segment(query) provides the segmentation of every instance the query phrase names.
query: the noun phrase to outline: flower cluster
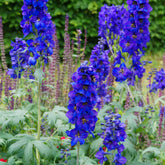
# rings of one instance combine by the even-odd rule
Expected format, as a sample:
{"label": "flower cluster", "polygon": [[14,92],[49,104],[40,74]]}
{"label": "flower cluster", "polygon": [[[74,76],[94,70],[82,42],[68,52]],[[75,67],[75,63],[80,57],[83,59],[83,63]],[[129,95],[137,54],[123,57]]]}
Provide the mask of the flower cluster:
{"label": "flower cluster", "polygon": [[63,162],[67,163],[67,159],[71,154],[71,153],[67,152],[71,150],[68,148],[66,149],[61,149],[60,155],[61,154],[62,154],[60,158],[63,159],[61,158],[65,158],[65,161]]}
{"label": "flower cluster", "polygon": [[106,86],[104,82],[107,77],[109,73],[110,65],[108,54],[109,54],[109,50],[104,50],[104,42],[102,38],[94,48],[92,51],[90,58],[90,60],[91,64],[95,70],[95,71],[97,75],[97,94],[99,97],[98,96],[97,106],[98,104],[97,108],[100,109],[101,107],[101,98],[106,96]]}
{"label": "flower cluster", "polygon": [[[51,17],[48,11],[46,4],[49,0],[44,0],[40,1],[36,0],[24,0],[24,4],[22,7],[22,11],[23,19],[20,24],[23,29],[24,37],[24,38],[30,34],[34,35],[33,36],[33,39],[28,39],[27,41],[21,40],[23,39],[16,38],[16,43],[12,42],[11,46],[14,48],[10,51],[10,53],[12,64],[12,69],[9,69],[8,74],[13,78],[19,77],[20,79],[20,73],[26,68],[37,63],[37,59],[39,58],[45,62],[43,63],[48,63],[48,55],[52,55],[54,43],[52,35],[54,34],[55,30],[55,26],[51,20]],[[19,74],[17,73],[15,72],[19,72]]]}
{"label": "flower cluster", "polygon": [[11,44],[11,47],[12,45],[13,49],[11,49],[10,53],[12,65],[12,69],[8,69],[8,75],[12,76],[11,77],[11,78],[15,78],[20,77],[20,72],[28,68],[28,60],[30,56],[30,54],[27,47],[26,42],[27,41],[25,41],[20,38],[16,38],[14,43],[13,41]]}
{"label": "flower cluster", "polygon": [[165,72],[163,68],[159,71],[156,71],[155,74],[154,80],[150,86],[149,84],[150,90],[150,92],[155,92],[159,89],[164,90],[165,88]]}
{"label": "flower cluster", "polygon": [[[122,48],[122,52],[127,52],[129,55],[129,57],[132,57],[132,64],[129,68],[132,72],[132,76],[131,81],[135,81],[135,76],[139,77],[137,78],[142,78],[143,74],[145,71],[140,60],[141,60],[141,56],[143,56],[144,52],[143,48],[146,47],[147,41],[148,43],[150,38],[149,35],[149,29],[148,31],[149,23],[148,19],[152,9],[150,5],[148,0],[127,0],[128,6],[128,17],[126,22],[124,26],[123,33],[121,36],[119,44]],[[128,75],[127,78],[128,79],[129,79]]]}
{"label": "flower cluster", "polygon": [[139,53],[139,49],[142,53],[143,52],[143,48],[146,47],[147,42],[149,42],[149,29],[148,31],[149,23],[148,19],[152,9],[150,5],[149,4],[149,0],[127,0],[129,16],[127,21],[125,24],[124,29],[124,33],[121,38],[120,43],[121,47],[123,48],[123,52],[128,52],[129,54],[130,55],[135,56]]}
{"label": "flower cluster", "polygon": [[[126,139],[127,136],[125,130],[125,125],[123,122],[122,124],[120,120],[118,120],[122,117],[118,114],[114,114],[113,112],[108,112],[108,116],[105,117],[105,124],[103,123],[101,124],[105,126],[102,127],[103,132],[100,134],[99,134],[104,140],[103,139],[103,143],[106,147],[108,152],[109,151],[116,150],[116,148],[118,153],[115,156],[113,162],[117,165],[121,165],[126,163],[126,158],[121,155],[121,153],[124,149],[124,145],[119,143],[122,142]],[[100,150],[96,153],[95,157],[99,159],[100,159],[100,163],[103,164],[103,161],[106,161],[107,159],[105,156],[110,153],[108,153],[104,152],[100,147]]]}
{"label": "flower cluster", "polygon": [[96,91],[96,77],[93,66],[87,66],[87,62],[84,62],[73,75],[72,78],[73,82],[71,83],[72,85],[73,90],[69,93],[69,98],[70,98],[68,107],[69,111],[65,114],[68,118],[70,123],[75,124],[75,128],[70,131],[66,131],[67,135],[72,138],[71,143],[72,146],[76,145],[79,141],[80,145],[84,144],[86,137],[87,139],[88,133],[94,134],[92,132],[94,131],[96,120],[97,122],[97,111],[93,110],[96,103],[96,96],[97,98]]}
{"label": "flower cluster", "polygon": [[43,59],[46,64],[48,61],[48,57],[47,59],[48,53],[50,56],[53,52],[53,50],[54,42],[52,36],[53,35],[55,31],[55,27],[52,21],[51,22],[51,17],[48,11],[46,4],[48,1],[49,0],[44,0],[40,1],[36,0],[24,0],[24,4],[22,7],[22,11],[23,19],[21,22],[21,26],[23,29],[24,37],[25,37],[30,34],[32,34],[36,37],[33,39],[27,40],[28,47],[30,54],[31,52],[31,56],[29,59],[29,65],[34,65],[36,64],[36,60],[41,56],[42,56],[42,61]]}
{"label": "flower cluster", "polygon": [[109,54],[109,50],[104,50],[104,41],[101,39],[95,47],[93,48],[90,58],[91,65],[93,66],[95,70],[98,75],[97,81],[100,82],[105,81],[105,80],[108,75],[110,66],[108,65],[110,64],[108,54]]}
{"label": "flower cluster", "polygon": [[[109,40],[110,38],[110,42],[109,44],[113,45],[113,39],[117,39],[117,38],[122,32],[123,25],[125,20],[124,18],[126,13],[127,13],[126,8],[125,10],[124,5],[120,6],[116,6],[112,5],[113,6],[103,5],[105,6],[101,7],[101,11],[99,13],[99,28],[98,35],[106,40],[108,36]],[[115,36],[116,34],[116,38]]]}

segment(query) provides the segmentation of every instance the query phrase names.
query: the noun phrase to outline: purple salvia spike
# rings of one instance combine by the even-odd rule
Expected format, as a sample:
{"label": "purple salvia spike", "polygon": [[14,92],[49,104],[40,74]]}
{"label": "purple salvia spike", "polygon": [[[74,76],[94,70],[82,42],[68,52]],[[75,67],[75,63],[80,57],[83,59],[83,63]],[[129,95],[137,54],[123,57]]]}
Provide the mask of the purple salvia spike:
{"label": "purple salvia spike", "polygon": [[129,107],[130,105],[130,96],[128,91],[126,98],[126,101],[124,107],[126,111]]}
{"label": "purple salvia spike", "polygon": [[65,32],[68,32],[69,22],[69,16],[70,15],[66,14],[65,23]]}
{"label": "purple salvia spike", "polygon": [[78,63],[78,60],[80,56],[80,52],[81,42],[80,33],[81,35],[81,30],[77,30],[78,35],[77,36],[77,55],[75,59],[74,67],[74,71],[75,71],[77,63]]}
{"label": "purple salvia spike", "polygon": [[7,71],[6,57],[5,54],[4,42],[3,35],[3,28],[2,21],[2,17],[0,17],[0,41],[1,55],[2,64],[5,71]]}
{"label": "purple salvia spike", "polygon": [[5,80],[5,96],[7,96],[8,98],[9,94],[9,88],[10,84],[8,83],[10,83],[10,79],[8,75],[6,75]]}
{"label": "purple salvia spike", "polygon": [[53,36],[53,40],[55,41],[55,45],[53,48],[53,53],[51,57],[53,58],[50,60],[49,61],[49,83],[54,89],[50,88],[49,90],[49,94],[54,97],[55,96],[55,73],[57,60],[56,53],[57,53],[56,46],[57,43],[56,42],[59,42],[54,40],[56,39],[54,38],[58,38],[56,37],[58,36],[55,37],[56,33],[56,30],[55,33]]}
{"label": "purple salvia spike", "polygon": [[[159,98],[164,95],[164,93],[160,88],[159,93]],[[159,107],[161,107],[161,102],[159,102]]]}
{"label": "purple salvia spike", "polygon": [[59,47],[59,42],[57,36],[56,30],[55,29],[55,34],[53,35],[53,39],[55,42],[55,47],[53,49],[53,53],[55,54],[54,58],[55,56],[55,60],[53,60],[57,63],[55,65],[57,69],[57,80],[55,92],[56,103],[60,102],[59,101],[60,93],[59,89],[61,87],[59,86],[60,84],[59,85],[61,75],[60,68],[60,62]]}
{"label": "purple salvia spike", "polygon": [[1,101],[3,87],[3,73],[2,68],[0,63],[0,80],[1,78],[0,87],[0,99]]}
{"label": "purple salvia spike", "polygon": [[68,45],[70,45],[70,40],[68,32],[68,25],[69,19],[68,15],[66,15],[65,24],[65,29],[64,44],[64,48],[63,63],[63,69],[61,74],[60,83],[60,89],[61,89],[60,93],[60,97],[62,97],[63,93],[63,85],[65,77],[67,70],[68,58],[70,54],[70,50]]}
{"label": "purple salvia spike", "polygon": [[[163,126],[164,124],[162,136],[161,140],[162,142],[165,141],[165,117],[164,119],[164,123]],[[165,115],[165,112],[164,113]]]}
{"label": "purple salvia spike", "polygon": [[[55,52],[56,62],[57,72],[60,77],[60,66],[59,68],[60,64],[60,60],[59,49],[59,41],[58,40],[56,30],[54,36],[53,34],[53,39],[55,42],[55,46],[53,50]],[[59,80],[60,80],[60,79],[59,78]]]}
{"label": "purple salvia spike", "polygon": [[1,100],[3,87],[3,78],[1,76],[0,89],[0,102]]}
{"label": "purple salvia spike", "polygon": [[30,89],[32,88],[28,89],[28,94],[29,92],[27,100],[31,103],[33,103],[33,100],[31,95],[32,89]]}
{"label": "purple salvia spike", "polygon": [[87,42],[87,30],[85,28],[85,37],[84,46],[81,58],[81,64],[83,62],[85,57],[85,53]]}
{"label": "purple salvia spike", "polygon": [[59,104],[60,90],[60,83],[57,79],[56,87],[55,100],[56,104]]}
{"label": "purple salvia spike", "polygon": [[[107,86],[113,86],[114,81],[114,77],[112,73],[114,67],[112,62],[112,64],[110,65],[110,69],[109,74],[107,78]],[[108,94],[110,98],[110,102],[112,102],[112,90],[110,89],[108,90],[107,91],[107,96]]]}
{"label": "purple salvia spike", "polygon": [[161,107],[160,110],[159,121],[158,130],[158,134],[160,138],[162,133],[162,131],[161,133],[162,129],[162,126],[164,114],[164,107]]}
{"label": "purple salvia spike", "polygon": [[68,56],[67,61],[68,65],[68,69],[67,74],[68,72],[67,79],[66,91],[65,98],[65,103],[69,102],[68,101],[68,95],[70,88],[71,79],[72,71],[72,64],[73,60],[72,62],[72,56],[70,55],[73,55],[69,52],[71,52],[70,39],[69,33],[67,37],[68,37],[67,41],[68,39],[67,46],[68,52],[67,56],[68,54],[67,58]]}
{"label": "purple salvia spike", "polygon": [[[72,40],[71,43],[71,53],[70,51],[71,57],[74,53],[74,40]],[[72,74],[74,71],[74,67],[72,67]],[[73,64],[73,60],[72,58],[72,62]]]}
{"label": "purple salvia spike", "polygon": [[147,97],[146,98],[148,106],[150,104],[149,95],[147,92]]}
{"label": "purple salvia spike", "polygon": [[148,136],[149,135],[145,135],[144,139],[145,137],[145,146],[148,147],[151,145],[151,142]]}
{"label": "purple salvia spike", "polygon": [[[16,88],[17,79],[11,79],[11,90],[17,89]],[[16,107],[14,107],[14,103],[15,101],[13,97],[11,97],[10,106],[10,110],[12,110]]]}

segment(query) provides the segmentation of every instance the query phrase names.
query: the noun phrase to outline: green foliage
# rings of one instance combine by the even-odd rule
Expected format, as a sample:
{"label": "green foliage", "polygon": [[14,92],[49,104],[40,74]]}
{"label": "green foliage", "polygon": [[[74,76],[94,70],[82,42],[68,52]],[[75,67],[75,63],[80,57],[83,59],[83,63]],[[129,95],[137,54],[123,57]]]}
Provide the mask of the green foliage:
{"label": "green foliage", "polygon": [[158,51],[160,49],[165,51],[165,1],[163,0],[150,0],[150,3],[153,9],[151,13],[150,20],[151,26],[150,24],[151,41],[148,46],[151,51]]}

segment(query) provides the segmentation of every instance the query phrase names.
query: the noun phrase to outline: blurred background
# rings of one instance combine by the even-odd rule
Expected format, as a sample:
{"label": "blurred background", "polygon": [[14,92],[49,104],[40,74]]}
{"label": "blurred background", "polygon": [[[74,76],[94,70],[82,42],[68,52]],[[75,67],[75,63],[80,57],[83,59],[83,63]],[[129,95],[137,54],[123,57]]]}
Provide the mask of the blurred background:
{"label": "blurred background", "polygon": [[[86,57],[89,57],[92,49],[98,40],[98,14],[102,5],[106,4],[110,5],[114,4],[115,5],[122,5],[124,2],[126,5],[126,0],[49,0],[48,5],[48,10],[52,17],[52,19],[56,26],[58,38],[60,43],[60,51],[61,57],[63,53],[64,33],[65,16],[68,12],[69,18],[69,31],[72,39],[74,38],[76,30],[79,29],[82,31],[81,39],[84,40],[84,30],[87,29],[87,35],[88,39],[87,48],[85,53]],[[10,66],[10,59],[9,52],[11,48],[11,41],[14,41],[15,37],[23,37],[22,29],[20,27],[20,23],[22,19],[22,14],[21,8],[23,4],[23,0],[0,0],[0,16],[2,17],[3,25],[4,37],[5,47],[5,51],[8,65]],[[150,4],[153,9],[151,13],[150,20],[150,26],[151,40],[148,46],[146,56],[150,56],[153,61],[153,58],[157,59],[159,54],[160,57],[165,51],[165,0],[150,0]],[[83,46],[83,41],[82,44]]]}

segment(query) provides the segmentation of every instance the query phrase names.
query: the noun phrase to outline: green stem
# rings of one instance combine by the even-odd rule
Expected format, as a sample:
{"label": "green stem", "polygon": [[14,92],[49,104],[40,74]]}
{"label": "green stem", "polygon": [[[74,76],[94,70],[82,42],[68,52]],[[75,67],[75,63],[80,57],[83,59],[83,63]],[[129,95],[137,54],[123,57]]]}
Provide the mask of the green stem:
{"label": "green stem", "polygon": [[77,148],[77,161],[76,165],[79,165],[79,151],[80,145],[78,141]]}
{"label": "green stem", "polygon": [[[40,140],[40,133],[41,121],[41,117],[40,102],[41,88],[41,84],[42,83],[38,82],[38,99],[37,97],[38,101],[38,117],[37,132],[37,140]],[[40,165],[40,155],[38,149],[36,149],[36,153],[37,165]]]}

